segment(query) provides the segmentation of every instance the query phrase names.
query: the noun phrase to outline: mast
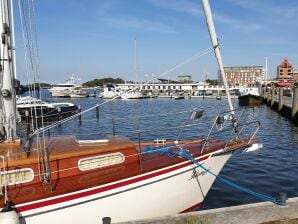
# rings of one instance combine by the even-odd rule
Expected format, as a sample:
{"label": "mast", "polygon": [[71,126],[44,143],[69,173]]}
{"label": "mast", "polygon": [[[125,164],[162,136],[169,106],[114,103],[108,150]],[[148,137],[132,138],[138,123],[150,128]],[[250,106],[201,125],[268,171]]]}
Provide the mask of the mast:
{"label": "mast", "polygon": [[1,89],[0,100],[0,137],[1,139],[9,142],[14,140],[17,138],[16,131],[16,105],[14,83],[14,77],[15,77],[13,65],[13,60],[14,58],[12,54],[12,42],[10,22],[10,15],[9,0],[0,0],[0,31],[1,35],[0,48],[0,78],[1,76],[0,85]]}
{"label": "mast", "polygon": [[219,47],[219,44],[214,25],[210,7],[209,2],[209,0],[202,0],[202,3],[206,19],[207,25],[211,40],[217,60],[221,76],[222,80],[223,80],[224,88],[225,88],[228,100],[229,107],[232,112],[232,114],[234,114],[233,109],[233,107],[230,95],[228,86],[225,75],[223,64]]}
{"label": "mast", "polygon": [[11,35],[12,43],[12,47],[13,55],[12,53],[13,61],[14,76],[15,80],[17,78],[16,65],[16,48],[15,41],[14,24],[14,15],[13,8],[14,10],[13,4],[13,0],[10,0],[10,7],[9,7],[11,10],[11,16],[10,14],[11,22]]}
{"label": "mast", "polygon": [[134,55],[134,63],[135,77],[135,83],[139,82],[138,81],[138,77],[137,64],[137,40],[135,39],[134,43],[135,47],[134,45],[134,52],[135,50]]}
{"label": "mast", "polygon": [[265,82],[267,85],[268,73],[268,60],[266,56],[265,58]]}

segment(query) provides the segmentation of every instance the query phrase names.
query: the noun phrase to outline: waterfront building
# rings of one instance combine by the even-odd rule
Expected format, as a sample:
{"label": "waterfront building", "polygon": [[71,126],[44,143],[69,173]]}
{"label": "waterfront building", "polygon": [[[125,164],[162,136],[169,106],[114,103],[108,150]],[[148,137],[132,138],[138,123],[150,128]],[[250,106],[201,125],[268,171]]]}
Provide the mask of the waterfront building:
{"label": "waterfront building", "polygon": [[280,80],[292,80],[293,78],[293,67],[291,63],[286,59],[284,59],[277,67],[277,78]]}
{"label": "waterfront building", "polygon": [[194,82],[192,80],[192,76],[188,75],[179,75],[178,78],[178,82],[185,83],[189,83]]}
{"label": "waterfront building", "polygon": [[294,68],[294,66],[286,59],[284,59],[277,67],[277,79],[281,81],[285,81],[292,82],[298,81],[298,68]]}
{"label": "waterfront building", "polygon": [[[262,82],[264,79],[264,70],[263,66],[234,66],[232,67],[224,67],[225,72],[225,76],[228,83],[228,85],[252,85],[256,83],[257,82]],[[219,82],[222,82],[221,76],[219,70],[218,75]]]}
{"label": "waterfront building", "polygon": [[[214,85],[207,85],[209,84],[204,82],[182,83],[177,82],[173,83],[169,83],[159,82],[157,83],[133,83],[117,84],[118,87],[124,90],[127,89],[135,89],[135,88],[139,89],[143,92],[148,94],[149,93],[156,95],[171,95],[178,92],[188,93],[190,95],[194,96],[206,94],[207,95],[213,94],[217,95],[220,94],[225,95],[224,86],[220,85],[212,86]],[[238,88],[240,87],[239,86],[230,86],[230,92],[236,94]]]}

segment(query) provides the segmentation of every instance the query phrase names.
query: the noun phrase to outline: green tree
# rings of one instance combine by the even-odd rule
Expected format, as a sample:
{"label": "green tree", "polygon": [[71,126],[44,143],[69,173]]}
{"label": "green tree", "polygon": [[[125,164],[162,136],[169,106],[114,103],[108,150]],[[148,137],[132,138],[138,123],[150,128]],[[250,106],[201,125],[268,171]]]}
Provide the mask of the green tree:
{"label": "green tree", "polygon": [[89,87],[102,86],[107,83],[116,83],[114,84],[125,83],[123,82],[125,81],[120,78],[115,78],[107,77],[109,78],[96,79],[86,82],[82,84],[85,87]]}

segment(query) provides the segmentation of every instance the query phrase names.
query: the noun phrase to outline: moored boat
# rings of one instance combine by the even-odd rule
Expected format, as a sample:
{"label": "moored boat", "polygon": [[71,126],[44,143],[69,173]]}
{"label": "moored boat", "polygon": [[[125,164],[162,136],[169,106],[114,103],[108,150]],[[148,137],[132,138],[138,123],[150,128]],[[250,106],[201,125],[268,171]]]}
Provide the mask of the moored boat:
{"label": "moored boat", "polygon": [[64,82],[58,84],[53,86],[53,87],[49,89],[49,90],[53,97],[70,97],[70,92],[81,86],[77,82],[78,79],[77,79],[73,73],[71,76],[71,77]]}
{"label": "moored boat", "polygon": [[71,99],[72,98],[82,98],[89,97],[89,93],[85,90],[81,88],[78,87],[72,90],[69,90],[69,93],[68,93]]}
{"label": "moored boat", "polygon": [[238,91],[240,91],[240,95],[238,98],[239,105],[244,106],[258,106],[262,104],[263,103],[263,99],[260,95],[259,92],[259,88],[257,87],[244,87],[246,88],[242,88]]}
{"label": "moored boat", "polygon": [[55,102],[51,103],[43,101],[39,99],[30,96],[26,96],[24,97],[19,97],[17,100],[16,106],[19,113],[22,119],[22,120],[27,119],[31,119],[31,118],[39,120],[43,119],[46,120],[57,120],[62,118],[63,117],[70,116],[77,113],[78,111],[78,106],[72,103],[64,102]]}

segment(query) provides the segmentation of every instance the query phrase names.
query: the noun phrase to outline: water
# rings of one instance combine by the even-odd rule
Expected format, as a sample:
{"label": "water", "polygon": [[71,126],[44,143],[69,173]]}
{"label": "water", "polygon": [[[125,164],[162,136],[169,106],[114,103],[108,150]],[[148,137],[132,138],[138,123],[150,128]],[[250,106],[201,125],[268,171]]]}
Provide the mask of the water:
{"label": "water", "polygon": [[[100,134],[104,133],[109,134],[113,133],[113,127],[112,122],[114,118],[116,134],[121,134],[137,140],[138,135],[134,130],[149,130],[141,133],[141,138],[147,140],[152,140],[158,138],[176,138],[179,134],[181,138],[189,138],[198,137],[206,135],[209,130],[205,128],[206,124],[212,124],[212,119],[219,109],[225,110],[227,104],[226,100],[219,101],[214,99],[204,100],[200,99],[184,100],[158,99],[146,99],[142,100],[117,100],[100,106],[100,119],[97,121],[95,110],[88,112],[82,116],[82,123],[80,124],[78,119],[67,123],[53,129],[51,135],[70,134],[80,137],[90,138],[94,134]],[[248,153],[234,155],[225,166],[220,175],[252,190],[273,196],[278,196],[278,192],[285,192],[288,197],[298,197],[298,127],[293,124],[287,119],[280,116],[265,105],[256,108],[256,118],[261,121],[261,128],[257,136],[259,142],[263,144],[263,148],[257,151]],[[241,192],[217,180],[212,187],[200,209],[206,209],[231,206],[256,202],[261,201],[251,196]],[[50,98],[48,92],[44,90],[43,97],[52,101],[63,101],[72,102],[80,106],[83,110],[95,104],[105,102],[99,98],[69,99]],[[202,118],[190,124],[195,124],[189,127],[184,127],[182,134],[177,126],[178,124],[189,124],[190,109],[195,108],[204,109],[204,114]],[[159,129],[157,130],[153,129],[160,127],[172,128],[168,130]],[[237,108],[237,98],[233,102]]]}

